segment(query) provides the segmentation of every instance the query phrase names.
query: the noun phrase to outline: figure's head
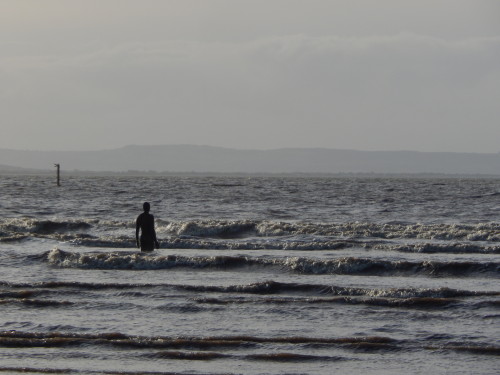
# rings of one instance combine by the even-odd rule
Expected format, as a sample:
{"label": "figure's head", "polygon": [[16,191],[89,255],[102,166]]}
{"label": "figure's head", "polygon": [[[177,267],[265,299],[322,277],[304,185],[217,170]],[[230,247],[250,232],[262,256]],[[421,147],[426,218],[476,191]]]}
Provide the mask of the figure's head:
{"label": "figure's head", "polygon": [[143,209],[145,212],[149,212],[150,210],[150,204],[147,202],[146,201],[143,205]]}

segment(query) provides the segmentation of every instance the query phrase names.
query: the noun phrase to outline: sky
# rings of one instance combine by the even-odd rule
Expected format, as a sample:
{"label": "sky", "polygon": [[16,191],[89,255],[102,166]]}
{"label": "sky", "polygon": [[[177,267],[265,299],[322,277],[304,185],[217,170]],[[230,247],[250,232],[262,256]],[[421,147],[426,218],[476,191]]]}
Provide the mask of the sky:
{"label": "sky", "polygon": [[126,145],[195,144],[243,149],[308,148],[329,148],[367,150],[397,150],[500,153],[500,0],[71,0],[0,0],[0,148],[28,150],[94,150],[118,148]]}

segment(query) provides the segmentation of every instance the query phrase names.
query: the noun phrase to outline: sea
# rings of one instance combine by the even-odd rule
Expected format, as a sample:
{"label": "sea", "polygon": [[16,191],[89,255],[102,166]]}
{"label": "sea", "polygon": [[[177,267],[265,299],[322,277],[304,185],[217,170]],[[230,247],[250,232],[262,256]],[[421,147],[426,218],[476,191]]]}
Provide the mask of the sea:
{"label": "sea", "polygon": [[[0,373],[17,374],[294,374],[499,374],[500,366],[500,178],[398,176],[243,176],[229,175],[75,176],[63,174],[60,188],[52,176],[0,176]],[[135,221],[145,201],[150,202],[161,249],[142,254],[135,245]]]}

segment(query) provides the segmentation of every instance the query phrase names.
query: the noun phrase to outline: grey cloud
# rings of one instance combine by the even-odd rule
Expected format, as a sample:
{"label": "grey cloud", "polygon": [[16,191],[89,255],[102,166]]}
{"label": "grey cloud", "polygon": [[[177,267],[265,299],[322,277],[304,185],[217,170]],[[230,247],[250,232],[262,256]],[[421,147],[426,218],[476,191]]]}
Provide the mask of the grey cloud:
{"label": "grey cloud", "polygon": [[[75,133],[89,140],[96,129],[109,130],[112,146],[133,143],[151,143],[149,134],[157,134],[158,143],[202,143],[254,148],[293,146],[313,146],[373,149],[391,149],[497,151],[495,139],[500,135],[494,125],[500,112],[490,99],[500,95],[500,38],[475,38],[453,41],[412,34],[401,34],[396,36],[346,37],[313,37],[301,35],[260,39],[243,43],[186,42],[132,43],[108,47],[99,46],[49,55],[32,55],[1,48],[0,77],[3,89],[0,94],[7,104],[3,112],[6,125],[14,136],[19,126],[27,128],[55,122],[60,123],[61,137],[68,142]],[[23,114],[23,108],[29,107],[33,114]],[[112,128],[124,129],[111,135]],[[482,143],[479,150],[473,142]],[[71,131],[64,130],[70,123]]]}

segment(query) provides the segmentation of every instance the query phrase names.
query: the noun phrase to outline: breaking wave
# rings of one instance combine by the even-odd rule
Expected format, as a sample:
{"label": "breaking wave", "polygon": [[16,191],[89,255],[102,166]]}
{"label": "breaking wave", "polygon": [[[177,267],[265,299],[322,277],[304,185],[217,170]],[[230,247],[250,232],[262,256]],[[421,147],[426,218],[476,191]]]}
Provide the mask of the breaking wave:
{"label": "breaking wave", "polygon": [[310,284],[286,283],[278,282],[270,280],[262,282],[245,285],[217,286],[193,285],[178,286],[184,290],[199,292],[233,293],[248,294],[271,295],[286,293],[306,293],[312,295],[357,296],[400,298],[454,298],[478,296],[495,296],[500,295],[500,292],[459,290],[448,288],[395,288],[383,289],[344,287],[332,285]]}
{"label": "breaking wave", "polygon": [[[351,248],[356,244],[351,241],[331,241],[318,239],[314,240],[289,240],[285,241],[277,239],[271,240],[261,240],[257,239],[241,241],[213,240],[190,238],[171,237],[166,239],[161,240],[161,248],[168,249],[195,249],[218,250],[260,250],[264,249],[269,250],[335,250]],[[81,238],[74,239],[70,242],[80,246],[91,247],[124,248],[135,248],[135,241],[130,238],[118,239],[94,239]]]}
{"label": "breaking wave", "polygon": [[[357,248],[399,252],[469,254],[500,254],[500,224],[488,223],[466,225],[462,224],[437,224],[433,225],[409,224],[343,223],[339,224],[297,223],[243,220],[237,221],[211,220],[198,220],[182,222],[170,222],[159,220],[157,230],[162,248],[173,249],[261,250],[296,250],[303,251],[326,250],[339,250]],[[0,219],[0,242],[11,242],[22,241],[31,237],[44,238],[86,247],[117,248],[135,248],[134,226],[132,222],[106,221],[93,219],[71,220],[40,220],[29,218]]]}
{"label": "breaking wave", "polygon": [[394,275],[408,276],[413,275],[423,275],[440,277],[445,276],[472,276],[477,275],[490,276],[498,276],[500,269],[500,263],[494,262],[480,262],[466,261],[462,262],[416,261],[392,261],[388,260],[353,257],[341,257],[327,260],[298,257],[275,258],[238,256],[202,256],[194,257],[171,255],[166,256],[158,255],[147,255],[140,253],[85,253],[69,252],[58,249],[54,249],[43,254],[42,259],[55,266],[71,268],[92,269],[150,270],[179,268],[230,269],[236,269],[252,267],[263,268],[273,267],[278,270],[282,270],[304,274],[332,274],[389,276]]}
{"label": "breaking wave", "polygon": [[17,298],[22,299],[34,297],[42,293],[46,294],[48,290],[87,290],[91,291],[98,290],[131,290],[142,289],[148,291],[154,288],[164,288],[196,293],[217,293],[230,294],[234,293],[256,295],[271,295],[290,294],[297,295],[304,294],[310,296],[360,296],[382,298],[455,298],[490,296],[500,296],[500,291],[476,291],[462,290],[443,287],[439,288],[389,288],[385,289],[371,288],[347,287],[323,284],[308,284],[279,282],[271,280],[242,285],[230,285],[226,286],[212,285],[164,284],[106,283],[51,281],[32,283],[18,283],[0,282],[1,291],[0,298]]}
{"label": "breaking wave", "polygon": [[169,223],[160,228],[167,233],[182,236],[207,237],[215,237],[238,236],[244,234],[249,234],[261,237],[273,237],[307,235],[349,238],[415,239],[442,240],[494,241],[500,241],[500,224],[494,223],[470,224],[436,224],[432,225],[414,224],[392,224],[362,223],[358,222],[322,224],[314,223],[299,223],[260,221],[224,221],[209,220],[205,221],[194,221],[174,223]]}
{"label": "breaking wave", "polygon": [[0,221],[0,230],[3,232],[37,234],[45,235],[49,234],[82,231],[88,230],[92,228],[92,220],[65,220],[61,221],[53,220],[44,220],[28,218],[15,218],[13,219],[8,219]]}
{"label": "breaking wave", "polygon": [[[162,248],[173,249],[261,250],[296,250],[303,251],[326,250],[339,250],[357,248],[399,252],[469,254],[500,254],[500,224],[488,223],[470,225],[446,224],[425,225],[421,224],[402,224],[348,223],[337,224],[295,223],[245,220],[237,221],[209,220],[202,221],[170,222],[159,220],[157,230]],[[31,237],[44,238],[86,247],[117,248],[135,248],[135,238],[133,232],[133,222],[107,221],[93,219],[71,220],[39,220],[30,218],[0,219],[0,242],[13,242],[25,240]]]}
{"label": "breaking wave", "polygon": [[[270,221],[236,220],[196,220],[181,222],[173,222],[157,220],[157,231],[167,235],[212,238],[235,238],[256,236],[261,237],[276,237],[306,235],[348,238],[410,239],[486,241],[500,242],[500,223],[460,224],[415,224],[355,222],[337,223],[280,222]],[[46,234],[95,230],[108,230],[120,228],[134,228],[134,221],[111,221],[92,219],[57,220],[44,220],[29,218],[0,219],[0,232],[4,234],[9,233]]]}

